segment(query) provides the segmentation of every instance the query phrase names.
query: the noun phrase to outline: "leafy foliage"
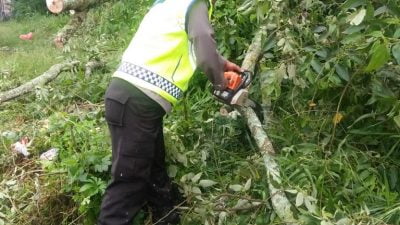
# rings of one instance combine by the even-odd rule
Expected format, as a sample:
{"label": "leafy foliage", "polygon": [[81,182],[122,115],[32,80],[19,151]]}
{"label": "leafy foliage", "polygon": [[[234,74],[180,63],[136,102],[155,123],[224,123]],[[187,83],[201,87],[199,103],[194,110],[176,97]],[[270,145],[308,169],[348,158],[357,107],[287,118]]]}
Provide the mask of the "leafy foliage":
{"label": "leafy foliage", "polygon": [[22,18],[30,17],[37,14],[47,14],[48,10],[47,11],[46,1],[40,0],[12,0],[13,12],[13,16],[17,19],[24,19]]}
{"label": "leafy foliage", "polygon": [[[266,24],[267,30],[262,57],[251,90],[251,97],[263,105],[267,131],[279,152],[277,156],[283,175],[285,192],[299,212],[298,217],[305,224],[398,224],[400,220],[399,202],[400,96],[400,48],[399,7],[396,0],[375,1],[371,0],[322,1],[314,0],[277,1],[237,0],[232,2],[217,1],[213,21],[219,48],[225,57],[240,63],[257,28]],[[89,79],[85,79],[82,70],[71,70],[46,87],[40,87],[30,96],[0,106],[0,153],[0,223],[24,224],[28,221],[34,224],[50,224],[55,221],[62,224],[93,224],[97,215],[101,198],[108,181],[111,152],[107,130],[103,115],[102,96],[112,73],[150,3],[141,0],[123,1],[106,2],[89,11],[88,18],[76,35],[60,53],[46,45],[46,35],[38,36],[37,48],[16,41],[10,36],[0,36],[0,42],[10,47],[20,47],[21,51],[6,57],[0,54],[1,89],[6,90],[46,70],[53,60],[79,59],[85,61],[95,58],[107,61],[107,70],[97,72]],[[209,94],[210,85],[202,74],[198,73],[191,82],[191,88],[185,97],[165,120],[165,137],[168,151],[169,173],[180,185],[187,198],[182,224],[281,224],[269,205],[263,162],[241,117],[232,112],[226,117],[217,112],[220,106]],[[34,136],[33,157],[24,161],[11,154],[9,146],[22,136]],[[45,25],[44,31],[25,20],[20,23],[50,34],[67,21],[63,18],[35,16],[33,20]],[[61,152],[55,163],[41,162],[36,158],[42,151],[56,146]],[[7,34],[14,29],[20,32],[24,29],[11,21],[0,25],[0,31],[7,29]],[[44,64],[29,67],[30,58],[23,52],[30,50],[32,58],[43,58]],[[142,212],[135,224],[144,224],[147,220]],[[36,212],[43,212],[47,217],[39,219]]]}
{"label": "leafy foliage", "polygon": [[[384,2],[349,0],[340,2],[334,1],[281,1],[272,3],[253,1],[246,1],[244,5],[247,12],[252,10],[258,15],[264,15],[259,12],[260,5],[266,4],[267,16],[259,16],[261,24],[266,23],[269,29],[263,62],[260,66],[260,89],[261,93],[259,101],[272,108],[274,117],[268,127],[272,128],[269,132],[283,150],[280,162],[289,186],[296,185],[298,205],[302,205],[299,195],[309,194],[318,201],[321,208],[305,207],[306,211],[301,217],[305,224],[333,223],[350,219],[370,223],[398,223],[399,213],[386,203],[398,198],[396,191],[398,167],[398,149],[399,126],[394,122],[399,112],[398,74],[400,69],[395,54],[399,40],[397,36],[399,20],[398,6],[391,1]],[[289,7],[295,10],[284,11]]]}

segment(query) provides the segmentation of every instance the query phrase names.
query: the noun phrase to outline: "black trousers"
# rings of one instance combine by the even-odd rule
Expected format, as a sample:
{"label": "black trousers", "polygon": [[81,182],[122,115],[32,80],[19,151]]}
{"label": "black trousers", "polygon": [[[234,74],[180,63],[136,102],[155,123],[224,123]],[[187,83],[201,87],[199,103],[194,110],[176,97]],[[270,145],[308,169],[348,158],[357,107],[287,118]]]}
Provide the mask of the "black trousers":
{"label": "black trousers", "polygon": [[146,202],[155,206],[165,204],[170,204],[168,197],[156,191],[153,187],[160,187],[169,186],[170,182],[165,166],[165,152],[162,123],[165,112],[161,106],[138,89],[129,83],[121,79],[113,78],[110,85],[107,90],[105,98],[105,115],[111,135],[112,143],[112,180],[107,188],[102,202],[100,215],[98,221],[100,225],[120,225],[131,224],[135,216]]}

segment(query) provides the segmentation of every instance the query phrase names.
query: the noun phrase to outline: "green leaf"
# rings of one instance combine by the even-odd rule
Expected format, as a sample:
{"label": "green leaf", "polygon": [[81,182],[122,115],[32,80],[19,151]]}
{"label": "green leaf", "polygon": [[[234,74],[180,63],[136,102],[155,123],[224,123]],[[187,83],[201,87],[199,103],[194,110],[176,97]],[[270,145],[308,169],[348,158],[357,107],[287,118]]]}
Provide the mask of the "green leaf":
{"label": "green leaf", "polygon": [[249,178],[246,183],[243,189],[243,191],[246,191],[250,189],[252,181],[251,178]]}
{"label": "green leaf", "polygon": [[321,73],[323,68],[322,67],[321,63],[318,61],[314,59],[311,60],[311,65],[315,72],[319,73],[317,74]]}
{"label": "green leaf", "polygon": [[316,33],[320,33],[325,31],[328,29],[324,26],[317,26],[314,30],[313,32]]}
{"label": "green leaf", "polygon": [[382,31],[374,31],[372,32],[367,34],[367,36],[370,36],[378,38],[384,38],[384,33],[383,35]]}
{"label": "green leaf", "polygon": [[365,70],[366,72],[370,72],[374,70],[378,69],[381,67],[389,60],[390,56],[389,51],[387,47],[384,43],[379,42],[381,41],[376,41],[378,42],[375,42],[371,49],[370,53],[371,57],[368,65]]}
{"label": "green leaf", "polygon": [[364,19],[364,18],[366,14],[366,10],[364,9],[362,9],[357,12],[353,13],[349,18],[350,24],[353,25],[357,26],[361,24]]}
{"label": "green leaf", "polygon": [[370,20],[375,19],[374,16],[374,11],[375,11],[374,7],[370,1],[368,1],[367,4],[366,9],[366,13],[365,20]]}
{"label": "green leaf", "polygon": [[197,174],[190,180],[194,183],[197,183],[201,177],[202,176],[202,172],[201,172]]}
{"label": "green leaf", "polygon": [[92,189],[92,184],[90,183],[88,183],[84,185],[80,188],[79,192],[84,192],[90,189],[91,187]]}
{"label": "green leaf", "polygon": [[400,28],[398,28],[395,32],[393,36],[393,38],[400,38]]}
{"label": "green leaf", "polygon": [[98,164],[94,166],[94,170],[97,172],[104,172],[108,170],[108,165],[106,164]]}
{"label": "green leaf", "polygon": [[286,38],[282,38],[278,41],[277,46],[279,47],[283,46],[286,40],[284,39]]}
{"label": "green leaf", "polygon": [[168,168],[168,176],[172,178],[174,178],[176,176],[177,172],[178,171],[177,166],[173,165],[170,165]]}
{"label": "green leaf", "polygon": [[197,187],[192,187],[191,192],[192,190],[192,193],[198,194],[202,194],[201,190]]}
{"label": "green leaf", "polygon": [[284,191],[292,194],[296,194],[299,192],[297,190],[293,189],[289,189]]}
{"label": "green leaf", "polygon": [[204,188],[212,186],[216,184],[217,184],[217,182],[210,180],[200,180],[199,182],[199,186],[203,187]]}
{"label": "green leaf", "polygon": [[296,197],[296,204],[295,202],[296,207],[297,207],[301,206],[304,202],[304,196],[302,192],[299,192]]}
{"label": "green leaf", "polygon": [[339,64],[336,64],[335,67],[336,72],[343,80],[348,81],[349,81],[349,75],[347,67],[343,66]]}
{"label": "green leaf", "polygon": [[344,37],[344,38],[341,42],[344,44],[349,44],[358,43],[364,40],[362,39],[365,38],[365,35],[357,32],[355,33],[353,33]]}
{"label": "green leaf", "polygon": [[326,49],[321,49],[320,51],[319,49],[316,53],[316,55],[317,55],[324,59],[328,56],[328,53]]}
{"label": "green leaf", "polygon": [[238,192],[242,190],[243,186],[238,184],[233,184],[235,185],[229,185],[229,189],[234,190],[232,191]]}
{"label": "green leaf", "polygon": [[275,38],[274,37],[269,39],[268,39],[263,50],[265,51],[263,52],[265,52],[273,48],[277,45],[277,42]]}
{"label": "green leaf", "polygon": [[193,177],[194,175],[191,171],[190,173],[183,175],[180,180],[183,184],[184,183]]}
{"label": "green leaf", "polygon": [[400,115],[398,115],[393,118],[397,126],[400,128]]}
{"label": "green leaf", "polygon": [[181,163],[186,167],[187,167],[188,160],[186,156],[187,155],[182,154],[178,152],[176,155],[176,157],[177,161]]}
{"label": "green leaf", "polygon": [[374,16],[377,16],[382,14],[388,12],[388,10],[387,5],[386,7],[385,5],[380,7],[374,11]]}
{"label": "green leaf", "polygon": [[239,13],[241,11],[243,11],[247,9],[252,7],[253,3],[253,1],[251,0],[247,0],[246,2],[245,0],[241,6],[240,5],[238,9]]}
{"label": "green leaf", "polygon": [[394,58],[396,59],[398,65],[399,63],[400,65],[400,43],[395,45],[392,47],[392,53]]}
{"label": "green leaf", "polygon": [[287,68],[287,71],[289,79],[294,79],[296,76],[296,65],[294,64],[289,64]]}
{"label": "green leaf", "polygon": [[348,27],[344,32],[343,30],[343,34],[351,34],[360,32],[361,30],[365,29],[366,26],[365,25],[362,25],[358,26],[352,26]]}
{"label": "green leaf", "polygon": [[399,25],[400,23],[400,19],[396,18],[385,18],[387,19],[383,19],[382,21],[388,24],[390,24]]}
{"label": "green leaf", "polygon": [[389,172],[390,187],[393,189],[396,187],[398,180],[399,175],[398,172],[397,168],[393,166],[391,166]]}

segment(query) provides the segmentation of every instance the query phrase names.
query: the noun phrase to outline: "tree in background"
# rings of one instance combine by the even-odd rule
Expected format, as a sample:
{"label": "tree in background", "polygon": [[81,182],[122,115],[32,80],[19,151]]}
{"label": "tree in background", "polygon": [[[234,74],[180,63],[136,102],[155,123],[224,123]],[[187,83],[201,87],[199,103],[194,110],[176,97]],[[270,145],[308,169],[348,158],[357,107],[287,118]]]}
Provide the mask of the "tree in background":
{"label": "tree in background", "polygon": [[0,0],[0,21],[6,20],[11,17],[12,13],[11,4],[11,0]]}

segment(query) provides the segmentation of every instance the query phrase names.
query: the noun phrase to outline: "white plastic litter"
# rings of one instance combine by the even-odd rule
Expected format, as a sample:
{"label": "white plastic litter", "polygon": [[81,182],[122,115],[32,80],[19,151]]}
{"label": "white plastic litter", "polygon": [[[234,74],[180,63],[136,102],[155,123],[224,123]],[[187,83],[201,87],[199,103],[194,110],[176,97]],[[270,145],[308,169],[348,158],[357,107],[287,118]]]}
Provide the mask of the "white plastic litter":
{"label": "white plastic litter", "polygon": [[11,147],[13,151],[21,154],[25,156],[26,157],[28,157],[30,154],[28,150],[28,147],[32,144],[33,140],[30,141],[28,137],[22,137],[19,141],[11,145]]}
{"label": "white plastic litter", "polygon": [[58,155],[58,149],[56,148],[52,148],[47,151],[41,154],[40,157],[41,160],[45,160],[52,161],[56,159]]}

